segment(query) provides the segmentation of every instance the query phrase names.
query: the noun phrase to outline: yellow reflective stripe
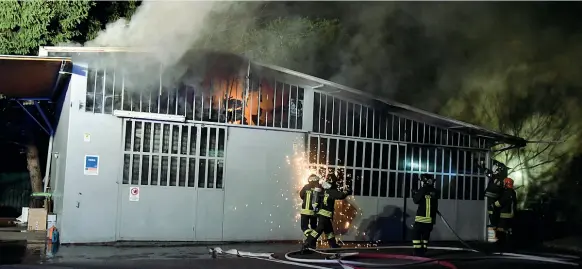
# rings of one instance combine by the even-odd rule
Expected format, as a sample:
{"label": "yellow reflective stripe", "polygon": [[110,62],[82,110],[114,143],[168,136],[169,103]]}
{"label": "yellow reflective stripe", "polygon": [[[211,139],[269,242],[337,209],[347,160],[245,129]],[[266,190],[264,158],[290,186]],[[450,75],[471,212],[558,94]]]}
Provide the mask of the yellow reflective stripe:
{"label": "yellow reflective stripe", "polygon": [[320,210],[319,210],[317,214],[327,217],[331,218],[332,216],[332,212],[331,212],[327,210],[322,209]]}
{"label": "yellow reflective stripe", "polygon": [[431,209],[430,204],[431,196],[429,195],[425,195],[426,207],[426,212],[425,217],[431,218],[430,217],[432,216],[430,215]]}
{"label": "yellow reflective stripe", "polygon": [[416,216],[415,218],[415,222],[424,223],[430,223],[428,224],[432,223],[432,218],[430,217]]}
{"label": "yellow reflective stripe", "polygon": [[304,209],[310,210],[308,209],[310,209],[311,199],[311,195],[312,191],[311,190],[307,190],[309,191],[306,191],[306,197],[305,204],[303,208]]}
{"label": "yellow reflective stripe", "polygon": [[424,245],[425,244],[428,244],[428,240],[423,240]]}
{"label": "yellow reflective stripe", "polygon": [[499,201],[497,201],[493,204],[497,207],[501,207],[501,203],[500,205]]}
{"label": "yellow reflective stripe", "polygon": [[324,196],[323,203],[326,207],[328,205],[327,201],[329,196],[329,194],[325,193]]}
{"label": "yellow reflective stripe", "polygon": [[332,239],[336,237],[335,236],[333,232],[332,233],[326,234],[326,238],[328,239]]}
{"label": "yellow reflective stripe", "polygon": [[312,210],[306,209],[302,209],[300,212],[300,214],[305,215],[314,215],[314,211]]}
{"label": "yellow reflective stripe", "polygon": [[488,211],[487,210],[488,214],[493,214],[493,211]]}
{"label": "yellow reflective stripe", "polygon": [[420,244],[421,242],[421,240],[412,240],[413,244]]}
{"label": "yellow reflective stripe", "polygon": [[413,248],[423,248],[423,246],[421,245],[413,245]]}
{"label": "yellow reflective stripe", "polygon": [[500,216],[500,218],[513,218],[514,216],[514,214],[512,213],[501,213]]}
{"label": "yellow reflective stripe", "polygon": [[318,235],[318,234],[314,229],[310,234],[310,236],[314,237],[315,239]]}
{"label": "yellow reflective stripe", "polygon": [[305,237],[308,237],[309,235],[313,230],[312,229],[308,229],[303,232],[305,233],[303,233]]}

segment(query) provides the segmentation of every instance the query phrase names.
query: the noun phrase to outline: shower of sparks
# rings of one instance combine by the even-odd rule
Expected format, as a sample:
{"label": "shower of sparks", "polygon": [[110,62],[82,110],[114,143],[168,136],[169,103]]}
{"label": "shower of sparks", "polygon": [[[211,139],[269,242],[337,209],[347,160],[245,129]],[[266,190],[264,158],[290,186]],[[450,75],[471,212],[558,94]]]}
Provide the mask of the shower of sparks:
{"label": "shower of sparks", "polygon": [[[313,174],[317,175],[321,178],[324,179],[328,173],[335,173],[343,179],[343,169],[338,167],[337,171],[324,165],[310,165],[308,156],[308,152],[300,150],[299,147],[294,146],[294,152],[292,156],[286,156],[287,164],[292,166],[294,173],[293,177],[295,178],[295,189],[294,202],[295,208],[299,213],[302,201],[299,196],[299,192],[304,185],[308,183],[308,177]],[[352,227],[358,235],[358,227],[353,225],[355,217],[363,215],[354,204],[354,197],[350,196],[348,199],[337,201],[335,205],[335,210],[333,219],[334,227],[334,231],[336,235],[346,235]],[[298,212],[295,216],[295,222],[298,223],[300,219],[300,215]],[[326,246],[327,242],[324,240],[320,240],[319,246]],[[338,237],[338,242],[342,239]],[[323,236],[319,239],[324,239]],[[351,175],[346,176],[351,177]]]}

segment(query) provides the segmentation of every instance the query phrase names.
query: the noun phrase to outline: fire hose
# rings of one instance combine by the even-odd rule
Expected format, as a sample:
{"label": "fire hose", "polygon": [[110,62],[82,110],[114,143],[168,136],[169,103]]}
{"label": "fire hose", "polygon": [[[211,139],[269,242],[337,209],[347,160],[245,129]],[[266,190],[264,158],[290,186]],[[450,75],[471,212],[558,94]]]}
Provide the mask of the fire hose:
{"label": "fire hose", "polygon": [[[273,253],[256,253],[239,251],[235,249],[224,251],[220,248],[215,248],[209,250],[215,258],[216,254],[235,255],[241,257],[257,259],[318,269],[332,269],[327,267],[319,266],[312,264],[333,264],[342,266],[345,269],[362,269],[366,267],[378,268],[379,267],[399,267],[414,266],[424,264],[433,264],[442,266],[451,269],[458,269],[451,261],[479,261],[497,259],[507,259],[533,261],[574,266],[580,265],[572,261],[580,258],[573,256],[562,255],[562,258],[552,258],[534,255],[511,253],[487,253],[476,249],[463,240],[450,225],[441,213],[436,211],[445,225],[466,248],[448,247],[431,247],[431,249],[480,253],[486,254],[485,256],[477,257],[461,257],[442,259],[421,257],[398,254],[376,253],[367,253],[357,252],[359,250],[401,249],[413,248],[410,246],[391,246],[362,248],[318,249],[308,249],[314,252],[327,257],[323,259],[311,259],[291,257],[300,253],[302,251],[293,251],[285,254],[285,260],[276,259]],[[407,260],[412,262],[406,263],[376,263],[355,261],[350,259],[358,259]],[[338,253],[330,252],[331,250],[352,251],[356,252]]]}

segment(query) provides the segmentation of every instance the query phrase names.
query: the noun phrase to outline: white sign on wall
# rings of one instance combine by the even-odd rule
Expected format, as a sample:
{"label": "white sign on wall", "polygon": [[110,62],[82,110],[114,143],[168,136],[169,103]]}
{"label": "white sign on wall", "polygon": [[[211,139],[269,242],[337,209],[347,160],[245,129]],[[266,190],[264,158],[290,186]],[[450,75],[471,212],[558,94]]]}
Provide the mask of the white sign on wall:
{"label": "white sign on wall", "polygon": [[89,133],[85,133],[84,136],[84,142],[90,142],[91,138],[91,135]]}
{"label": "white sign on wall", "polygon": [[84,174],[86,175],[90,175],[95,176],[99,174],[99,156],[95,155],[86,155],[84,159]]}
{"label": "white sign on wall", "polygon": [[134,202],[139,201],[139,187],[130,187],[129,192],[129,201],[130,201]]}

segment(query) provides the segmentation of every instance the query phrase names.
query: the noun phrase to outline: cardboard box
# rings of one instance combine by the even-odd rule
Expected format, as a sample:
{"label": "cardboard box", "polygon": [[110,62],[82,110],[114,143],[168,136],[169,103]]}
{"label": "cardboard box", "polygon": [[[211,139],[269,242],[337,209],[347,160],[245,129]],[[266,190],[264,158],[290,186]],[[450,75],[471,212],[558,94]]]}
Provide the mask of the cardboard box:
{"label": "cardboard box", "polygon": [[47,213],[46,209],[42,208],[30,208],[28,214],[29,212],[28,219],[28,230],[31,231],[45,231],[47,228]]}

